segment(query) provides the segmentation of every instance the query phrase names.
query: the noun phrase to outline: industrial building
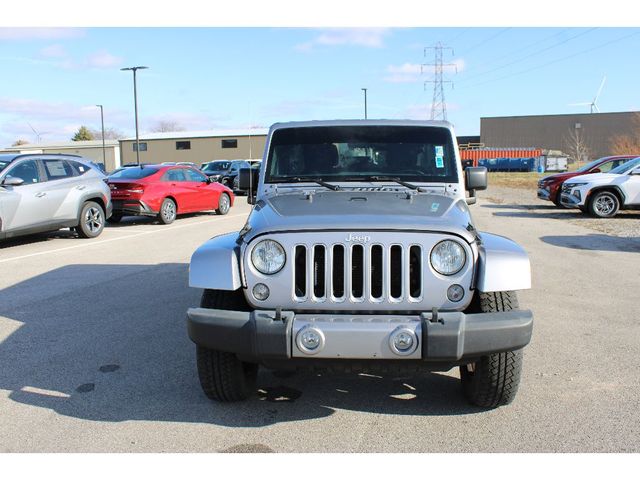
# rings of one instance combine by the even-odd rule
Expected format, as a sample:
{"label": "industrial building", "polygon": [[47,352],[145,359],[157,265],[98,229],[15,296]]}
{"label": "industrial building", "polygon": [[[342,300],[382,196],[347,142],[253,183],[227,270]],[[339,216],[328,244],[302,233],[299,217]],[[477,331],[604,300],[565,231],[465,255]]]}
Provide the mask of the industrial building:
{"label": "industrial building", "polygon": [[529,116],[494,117],[481,117],[480,134],[480,144],[487,148],[537,148],[545,150],[561,151],[570,154],[576,137],[580,138],[588,149],[590,158],[598,158],[611,154],[611,145],[615,136],[620,135],[638,136],[638,130],[640,126],[640,112],[614,112],[610,113],[591,113]]}
{"label": "industrial building", "polygon": [[102,140],[93,140],[89,141],[76,141],[51,143],[27,144],[0,149],[0,153],[46,154],[52,154],[54,153],[78,155],[89,159],[98,165],[103,164],[107,172],[112,171],[120,166],[120,153],[119,142],[116,140],[105,140],[104,145],[104,153]]}
{"label": "industrial building", "polygon": [[[192,162],[197,165],[214,160],[255,159],[261,159],[266,143],[267,129],[251,129],[249,130],[219,131],[165,132],[144,134],[139,137],[140,163],[150,163],[157,164],[165,162]],[[136,145],[135,138],[128,138],[120,141],[120,151],[123,164],[136,163]]]}

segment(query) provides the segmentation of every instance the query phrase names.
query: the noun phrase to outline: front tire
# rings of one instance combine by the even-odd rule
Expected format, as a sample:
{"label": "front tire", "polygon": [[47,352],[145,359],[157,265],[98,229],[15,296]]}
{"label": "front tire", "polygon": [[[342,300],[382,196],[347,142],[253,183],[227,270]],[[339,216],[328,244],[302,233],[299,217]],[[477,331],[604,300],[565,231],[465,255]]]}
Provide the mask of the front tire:
{"label": "front tire", "polygon": [[609,218],[615,216],[620,207],[620,202],[617,196],[613,192],[607,191],[593,193],[590,198],[588,204],[589,213],[595,217],[604,218]]}
{"label": "front tire", "polygon": [[76,231],[81,238],[94,238],[101,234],[105,224],[105,216],[103,208],[98,203],[91,201],[87,201],[83,206],[80,213],[80,221],[78,226],[76,227]]}
{"label": "front tire", "polygon": [[[255,392],[258,368],[259,365],[240,361],[234,353],[210,349],[197,344],[196,351],[198,374],[201,386],[206,396],[210,399],[222,402],[230,402],[244,400],[250,397]],[[250,310],[241,290],[235,291],[204,290],[201,302],[201,308],[221,309],[245,311]]]}
{"label": "front tire", "polygon": [[176,218],[177,212],[177,208],[175,202],[169,198],[165,198],[162,203],[158,217],[159,221],[163,224],[171,224]]}
{"label": "front tire", "polygon": [[[516,395],[520,380],[523,360],[522,355],[522,349],[518,350],[491,354],[482,357],[477,361],[471,364],[460,366],[460,376],[464,394],[468,401],[474,405],[485,408],[493,408],[511,403]],[[473,313],[480,313],[510,311],[518,308],[518,300],[515,292],[478,292],[472,307]]]}
{"label": "front tire", "polygon": [[217,215],[225,215],[229,212],[231,203],[229,195],[226,193],[222,193],[219,198],[218,208],[215,210]]}

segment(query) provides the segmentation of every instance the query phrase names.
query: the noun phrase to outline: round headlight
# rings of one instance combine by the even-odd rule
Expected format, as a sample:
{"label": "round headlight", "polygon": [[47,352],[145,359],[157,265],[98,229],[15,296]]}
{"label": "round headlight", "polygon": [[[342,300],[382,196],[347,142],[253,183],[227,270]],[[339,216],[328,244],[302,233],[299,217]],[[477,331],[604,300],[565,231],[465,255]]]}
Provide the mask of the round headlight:
{"label": "round headlight", "polygon": [[439,273],[443,275],[452,275],[458,273],[463,267],[466,260],[466,256],[464,248],[457,242],[450,240],[445,240],[440,242],[432,249],[430,257],[432,267]]}
{"label": "round headlight", "polygon": [[267,275],[275,274],[282,269],[286,261],[286,257],[284,249],[278,242],[271,240],[263,240],[254,247],[251,254],[251,261],[254,267],[260,272]]}

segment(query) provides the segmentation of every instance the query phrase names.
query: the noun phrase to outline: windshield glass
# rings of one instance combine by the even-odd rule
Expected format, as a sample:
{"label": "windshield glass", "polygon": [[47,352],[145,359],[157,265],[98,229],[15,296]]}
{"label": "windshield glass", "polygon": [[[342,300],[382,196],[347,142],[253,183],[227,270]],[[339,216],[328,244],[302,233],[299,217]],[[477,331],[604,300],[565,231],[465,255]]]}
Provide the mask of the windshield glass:
{"label": "windshield glass", "polygon": [[608,173],[617,174],[622,174],[626,173],[636,167],[640,166],[640,157],[633,159],[609,171],[611,172]]}
{"label": "windshield glass", "polygon": [[2,172],[10,163],[9,161],[0,160],[0,172]]}
{"label": "windshield glass", "polygon": [[13,154],[0,154],[0,172],[2,172],[14,159],[17,155]]}
{"label": "windshield glass", "polygon": [[602,161],[602,159],[598,159],[591,162],[590,162],[577,170],[575,171],[580,172],[586,172],[588,171],[600,162]]}
{"label": "windshield glass", "polygon": [[147,177],[154,174],[154,173],[158,172],[158,167],[153,167],[148,166],[146,167],[127,167],[113,173],[109,176],[109,179],[139,179]]}
{"label": "windshield glass", "polygon": [[409,182],[457,182],[457,169],[451,135],[448,129],[435,127],[393,126],[339,126],[335,127],[305,127],[282,129],[274,132],[271,141],[265,183],[302,181],[306,178],[330,181],[375,181],[375,177],[392,177]]}
{"label": "windshield glass", "polygon": [[227,161],[216,161],[207,165],[203,171],[222,171],[227,170],[230,168],[231,162]]}

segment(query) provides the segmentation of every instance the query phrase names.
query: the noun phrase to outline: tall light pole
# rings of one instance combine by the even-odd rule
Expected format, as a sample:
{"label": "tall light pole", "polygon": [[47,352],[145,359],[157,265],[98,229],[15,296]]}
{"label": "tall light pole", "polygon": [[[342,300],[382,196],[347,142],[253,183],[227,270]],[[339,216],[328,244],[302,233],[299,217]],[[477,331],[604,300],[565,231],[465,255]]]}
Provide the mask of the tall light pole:
{"label": "tall light pole", "polygon": [[142,66],[131,67],[121,68],[121,71],[133,71],[134,99],[135,118],[136,140],[136,156],[137,164],[140,165],[139,150],[139,136],[138,119],[137,96],[136,73],[138,69],[147,69],[150,67]]}
{"label": "tall light pole", "polygon": [[95,105],[100,108],[101,116],[101,122],[102,142],[103,164],[105,170],[105,172],[107,168],[106,163],[106,159],[105,138],[104,120],[103,111],[103,105]]}
{"label": "tall light pole", "polygon": [[364,118],[367,119],[367,88],[361,88],[361,89],[364,93]]}

